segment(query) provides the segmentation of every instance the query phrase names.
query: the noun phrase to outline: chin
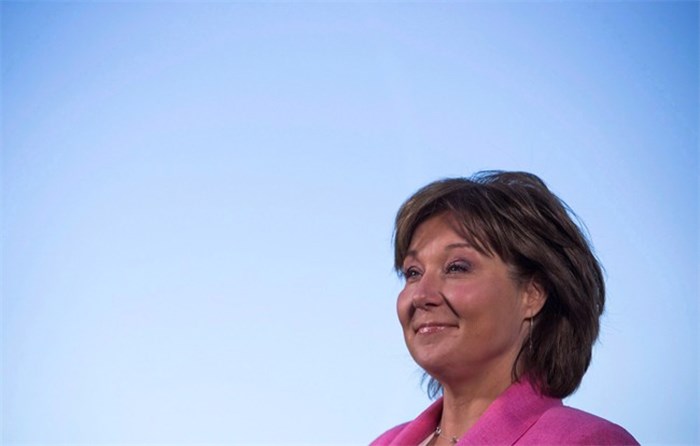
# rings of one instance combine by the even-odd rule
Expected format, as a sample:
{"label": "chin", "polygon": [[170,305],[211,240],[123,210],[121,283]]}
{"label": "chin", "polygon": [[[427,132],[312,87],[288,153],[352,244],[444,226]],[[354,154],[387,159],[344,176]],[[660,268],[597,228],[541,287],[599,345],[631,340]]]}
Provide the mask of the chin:
{"label": "chin", "polygon": [[434,352],[424,352],[411,352],[411,355],[416,363],[423,369],[432,376],[439,373],[439,371],[450,367],[448,359],[443,356]]}

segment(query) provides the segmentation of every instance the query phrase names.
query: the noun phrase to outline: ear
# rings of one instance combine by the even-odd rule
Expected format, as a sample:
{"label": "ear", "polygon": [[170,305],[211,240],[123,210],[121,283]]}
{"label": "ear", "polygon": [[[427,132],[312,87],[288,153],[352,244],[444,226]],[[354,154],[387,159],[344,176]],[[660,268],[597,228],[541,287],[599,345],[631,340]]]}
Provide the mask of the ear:
{"label": "ear", "polygon": [[524,314],[526,318],[532,318],[536,316],[543,307],[547,299],[547,294],[540,281],[535,278],[530,278],[523,286],[523,296]]}

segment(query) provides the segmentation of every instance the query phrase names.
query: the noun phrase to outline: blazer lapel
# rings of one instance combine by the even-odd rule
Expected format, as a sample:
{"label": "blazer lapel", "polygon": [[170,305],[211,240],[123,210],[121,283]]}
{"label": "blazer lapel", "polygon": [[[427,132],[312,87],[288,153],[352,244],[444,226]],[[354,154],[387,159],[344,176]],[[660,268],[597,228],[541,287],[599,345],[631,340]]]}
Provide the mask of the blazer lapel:
{"label": "blazer lapel", "polygon": [[414,420],[406,425],[406,427],[391,441],[390,445],[396,446],[415,445],[419,444],[432,433],[434,432],[441,416],[442,410],[442,397],[431,405]]}
{"label": "blazer lapel", "polygon": [[512,445],[536,422],[545,411],[552,407],[562,404],[561,400],[542,396],[532,386],[529,381],[524,381],[512,384],[504,393],[491,403],[474,426],[462,437],[457,446],[478,445],[488,444],[493,445]]}

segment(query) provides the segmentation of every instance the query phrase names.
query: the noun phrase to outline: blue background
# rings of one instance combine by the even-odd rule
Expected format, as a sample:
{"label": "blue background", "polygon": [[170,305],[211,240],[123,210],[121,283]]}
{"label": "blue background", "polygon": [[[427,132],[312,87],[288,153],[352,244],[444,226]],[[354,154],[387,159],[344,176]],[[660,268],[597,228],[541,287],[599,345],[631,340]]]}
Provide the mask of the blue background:
{"label": "blue background", "polygon": [[2,2],[2,440],[4,444],[110,443],[115,444],[365,444],[388,427],[414,417],[428,404],[418,370],[405,349],[393,306],[402,282],[392,273],[391,222],[400,203],[419,187],[440,177],[468,175],[480,169],[529,170],[541,176],[584,220],[607,273],[609,300],[593,362],[580,390],[567,403],[622,424],[643,443],[699,443],[698,290],[698,2],[491,3],[90,3]]}

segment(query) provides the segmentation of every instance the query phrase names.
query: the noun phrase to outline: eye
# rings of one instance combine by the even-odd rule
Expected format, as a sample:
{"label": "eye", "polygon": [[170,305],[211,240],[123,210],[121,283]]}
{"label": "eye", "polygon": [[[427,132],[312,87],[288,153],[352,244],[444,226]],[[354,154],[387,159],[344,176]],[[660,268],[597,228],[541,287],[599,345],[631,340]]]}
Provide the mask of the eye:
{"label": "eye", "polygon": [[420,271],[415,267],[407,267],[409,268],[405,268],[402,272],[402,274],[406,281],[409,281],[419,276],[420,275]]}
{"label": "eye", "polygon": [[450,274],[451,273],[464,273],[470,271],[471,266],[468,262],[462,261],[455,261],[448,264],[446,268],[446,273]]}

